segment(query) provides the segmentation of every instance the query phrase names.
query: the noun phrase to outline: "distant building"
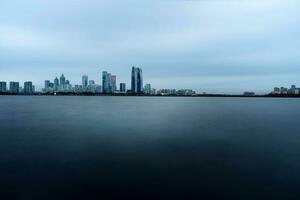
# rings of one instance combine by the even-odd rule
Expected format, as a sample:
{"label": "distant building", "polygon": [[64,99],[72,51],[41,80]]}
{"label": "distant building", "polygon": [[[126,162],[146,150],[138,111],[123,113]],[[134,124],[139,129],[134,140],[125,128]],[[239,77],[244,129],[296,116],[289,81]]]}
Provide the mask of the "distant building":
{"label": "distant building", "polygon": [[151,95],[156,95],[157,94],[156,89],[152,88],[151,91]]}
{"label": "distant building", "polygon": [[143,80],[142,69],[138,68],[137,68],[133,66],[132,68],[131,79],[131,92],[134,93],[143,93]]}
{"label": "distant building", "polygon": [[56,77],[54,80],[54,91],[57,91],[59,88],[59,79]]}
{"label": "distant building", "polygon": [[176,89],[160,89],[157,93],[157,94],[162,95],[176,95]]}
{"label": "distant building", "polygon": [[64,89],[65,84],[66,80],[65,76],[62,74],[60,78],[60,89]]}
{"label": "distant building", "polygon": [[7,87],[6,82],[0,82],[0,93],[6,93],[7,91]]}
{"label": "distant building", "polygon": [[125,93],[126,91],[126,83],[120,83],[120,92]]}
{"label": "distant building", "polygon": [[291,95],[295,95],[296,89],[297,89],[295,85],[292,85],[290,89],[289,88],[287,93]]}
{"label": "distant building", "polygon": [[89,80],[89,85],[95,85],[95,81],[93,80]]}
{"label": "distant building", "polygon": [[102,74],[102,88],[103,86],[102,92],[105,93],[110,93],[111,77],[111,76],[107,71],[103,71]]}
{"label": "distant building", "polygon": [[284,87],[275,87],[271,94],[276,95],[300,95],[300,88],[297,88],[296,85],[292,85],[289,89]]}
{"label": "distant building", "polygon": [[32,94],[33,92],[33,86],[32,82],[28,81],[26,82],[24,82],[24,94]]}
{"label": "distant building", "polygon": [[45,80],[45,82],[44,86],[45,90],[48,90],[50,87],[50,82],[51,84],[50,80]]}
{"label": "distant building", "polygon": [[74,90],[75,93],[82,93],[83,91],[83,86],[81,85],[75,85]]}
{"label": "distant building", "polygon": [[111,75],[111,92],[115,92],[117,90],[116,79],[116,75]]}
{"label": "distant building", "polygon": [[64,87],[63,92],[73,92],[73,90],[72,85],[68,82],[70,81],[66,81],[66,83]]}
{"label": "distant building", "polygon": [[280,94],[280,88],[276,87],[275,87],[272,93],[275,94]]}
{"label": "distant building", "polygon": [[18,94],[19,92],[19,82],[15,82],[11,81],[9,84],[9,92],[12,94]]}
{"label": "distant building", "polygon": [[177,95],[184,96],[191,96],[196,94],[196,92],[191,89],[180,89],[182,90],[178,90],[176,93]]}
{"label": "distant building", "polygon": [[146,84],[144,88],[144,93],[150,95],[151,93],[151,84]]}
{"label": "distant building", "polygon": [[242,94],[245,96],[255,96],[255,92],[249,92],[247,91]]}
{"label": "distant building", "polygon": [[109,73],[105,71],[102,73],[102,84],[103,90],[102,88],[103,93],[110,93],[110,77],[111,77]]}
{"label": "distant building", "polygon": [[100,85],[95,85],[95,93],[102,93],[102,86]]}
{"label": "distant building", "polygon": [[281,90],[281,94],[288,94],[288,89],[284,87],[281,87],[280,90]]}
{"label": "distant building", "polygon": [[167,95],[176,96],[174,95],[183,96],[189,96],[196,95],[196,92],[191,89],[182,89],[178,90],[174,89],[162,89],[158,91],[157,94],[160,95]]}
{"label": "distant building", "polygon": [[83,75],[82,78],[82,85],[85,89],[88,85],[88,76],[87,75]]}

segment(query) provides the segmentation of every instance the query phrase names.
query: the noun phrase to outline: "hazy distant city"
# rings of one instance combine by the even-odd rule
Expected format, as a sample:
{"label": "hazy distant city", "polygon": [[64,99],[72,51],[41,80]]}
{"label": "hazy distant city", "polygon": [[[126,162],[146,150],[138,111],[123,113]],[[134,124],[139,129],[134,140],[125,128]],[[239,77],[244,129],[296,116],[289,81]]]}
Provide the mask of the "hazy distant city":
{"label": "hazy distant city", "polygon": [[[141,68],[133,66],[131,72],[131,84],[129,89],[128,86],[125,82],[121,82],[117,85],[117,76],[112,74],[107,71],[102,71],[102,77],[99,78],[101,84],[97,84],[96,80],[90,80],[88,75],[82,75],[82,83],[80,86],[79,84],[73,85],[71,83],[63,73],[59,78],[55,77],[53,81],[49,80],[44,80],[44,87],[41,91],[37,91],[32,81],[28,81],[24,82],[23,87],[16,81],[10,81],[8,85],[7,82],[0,81],[0,94],[13,95],[19,94],[28,95],[38,94],[53,95],[61,94],[64,95],[70,94],[93,95],[101,94],[132,95],[142,95],[175,96],[218,95],[232,95],[230,94],[215,94],[197,93],[191,89],[158,89],[152,88],[150,83],[143,84],[143,72]],[[271,93],[263,95],[256,95],[255,92],[250,91],[246,91],[240,95],[245,96],[300,96],[300,88],[297,88],[294,84],[290,88],[282,87],[275,87]]]}
{"label": "hazy distant city", "polygon": [[196,95],[196,92],[191,89],[182,89],[178,90],[174,89],[161,89],[157,91],[155,88],[152,88],[150,83],[143,84],[143,73],[141,68],[135,67],[133,65],[131,72],[131,84],[129,90],[127,84],[124,82],[120,82],[117,86],[117,76],[105,71],[102,72],[102,78],[100,77],[101,84],[97,84],[96,80],[90,80],[88,75],[82,75],[82,85],[72,85],[70,81],[66,77],[63,73],[59,78],[55,77],[53,81],[49,80],[45,80],[44,84],[44,88],[40,91],[36,91],[34,85],[32,81],[26,81],[22,87],[19,82],[13,81],[8,83],[1,81],[0,84],[0,94],[23,94],[30,95],[38,93],[41,94],[90,94],[128,94],[151,95],[176,95],[189,96]]}

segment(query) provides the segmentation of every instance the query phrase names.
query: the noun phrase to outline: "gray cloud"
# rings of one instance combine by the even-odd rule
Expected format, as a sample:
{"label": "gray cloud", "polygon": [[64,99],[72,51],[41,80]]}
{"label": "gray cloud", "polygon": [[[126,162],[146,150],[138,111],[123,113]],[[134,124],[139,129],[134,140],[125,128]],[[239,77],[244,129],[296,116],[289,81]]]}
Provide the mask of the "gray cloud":
{"label": "gray cloud", "polygon": [[288,85],[294,83],[299,85],[300,66],[299,53],[298,49],[300,42],[298,22],[300,18],[297,9],[300,5],[297,0],[277,0],[267,1],[251,0],[183,1],[142,1],[130,0],[96,1],[70,0],[60,1],[56,0],[48,1],[29,0],[25,1],[3,0],[0,4],[0,80],[18,79],[20,81],[31,79],[38,85],[42,85],[44,79],[49,79],[63,72],[74,83],[80,82],[80,75],[88,74],[99,83],[101,70],[108,70],[117,75],[119,81],[129,82],[130,66],[137,65],[143,68],[145,80],[157,88],[172,87],[179,88],[183,87],[209,91],[240,92],[247,88],[259,91],[266,91],[279,84]]}

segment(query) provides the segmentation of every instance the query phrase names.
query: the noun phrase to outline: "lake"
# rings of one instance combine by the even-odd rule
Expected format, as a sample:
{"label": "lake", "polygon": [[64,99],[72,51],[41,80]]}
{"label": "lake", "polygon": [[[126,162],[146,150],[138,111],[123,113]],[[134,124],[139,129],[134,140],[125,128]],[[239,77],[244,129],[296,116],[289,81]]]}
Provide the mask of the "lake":
{"label": "lake", "polygon": [[300,199],[300,99],[260,98],[200,98],[178,97],[118,97],[108,96],[96,97],[46,96],[0,96],[0,192],[3,199],[41,200],[80,199],[228,199]]}

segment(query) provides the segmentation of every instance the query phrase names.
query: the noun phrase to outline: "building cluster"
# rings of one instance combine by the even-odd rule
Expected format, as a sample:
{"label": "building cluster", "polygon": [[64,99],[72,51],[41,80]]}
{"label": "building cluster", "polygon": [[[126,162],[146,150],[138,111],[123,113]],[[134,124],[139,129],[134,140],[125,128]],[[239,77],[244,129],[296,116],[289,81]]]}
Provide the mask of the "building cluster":
{"label": "building cluster", "polygon": [[82,93],[86,92],[95,93],[99,93],[103,90],[101,90],[101,86],[96,84],[94,80],[88,80],[88,76],[87,75],[83,75],[82,78],[82,85],[76,85],[72,86],[70,82],[70,81],[65,78],[64,74],[62,74],[58,80],[57,76],[54,80],[54,82],[52,82],[49,80],[45,80],[45,85],[43,91],[43,92],[48,93],[55,93],[59,92],[66,93]]}
{"label": "building cluster", "polygon": [[31,83],[33,82],[29,81],[24,82],[23,87],[21,87],[19,82],[12,81],[8,83],[10,84],[8,86],[6,82],[1,81],[0,84],[0,93],[18,94],[33,94],[35,91],[35,86]]}
{"label": "building cluster", "polygon": [[300,88],[298,88],[294,85],[292,85],[291,88],[287,89],[289,88],[282,87],[278,88],[280,87],[275,87],[273,91],[272,92],[273,95],[300,95]]}
{"label": "building cluster", "polygon": [[245,96],[255,96],[255,92],[250,91],[246,91],[242,94]]}
{"label": "building cluster", "polygon": [[59,92],[66,93],[102,93],[106,94],[123,93],[129,93],[140,94],[147,93],[145,94],[151,93],[151,85],[147,84],[143,88],[143,80],[142,69],[133,66],[131,74],[131,89],[129,90],[126,89],[126,83],[120,83],[118,89],[117,84],[117,76],[103,70],[101,80],[102,85],[96,84],[94,80],[89,80],[87,75],[82,76],[82,85],[76,85],[72,86],[70,81],[66,80],[65,76],[62,74],[59,80],[56,76],[53,83],[49,80],[45,80],[45,86],[42,92],[49,93],[55,93]]}
{"label": "building cluster", "polygon": [[178,90],[174,89],[162,89],[158,91],[157,92],[158,95],[166,96],[170,95],[179,96],[191,96],[196,95],[196,92],[190,89],[182,89]]}
{"label": "building cluster", "polygon": [[102,93],[115,93],[117,90],[116,79],[116,75],[113,75],[107,72],[108,71],[103,71],[102,76]]}
{"label": "building cluster", "polygon": [[[49,80],[45,80],[44,85],[42,92],[46,94],[67,93],[75,93],[80,94],[84,93],[99,94],[101,93],[106,94],[132,94],[155,95],[189,96],[197,94],[193,90],[187,89],[175,90],[177,89],[165,89],[157,90],[151,87],[151,84],[148,83],[144,85],[143,82],[143,76],[142,69],[137,67],[133,66],[131,72],[131,88],[127,90],[126,83],[123,82],[119,83],[119,88],[117,85],[117,76],[105,71],[102,72],[102,77],[98,77],[100,78],[99,85],[93,80],[89,80],[89,77],[87,75],[83,75],[81,84],[72,85],[68,79],[62,74],[59,78],[57,77],[54,78],[53,82]],[[0,93],[22,94],[31,94],[35,93],[35,88],[31,81],[26,81],[23,88],[19,86],[19,82],[9,82],[9,88],[7,88],[6,82],[0,82]]]}

